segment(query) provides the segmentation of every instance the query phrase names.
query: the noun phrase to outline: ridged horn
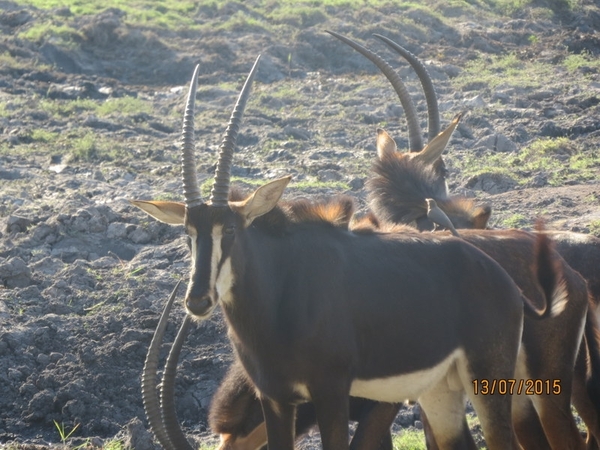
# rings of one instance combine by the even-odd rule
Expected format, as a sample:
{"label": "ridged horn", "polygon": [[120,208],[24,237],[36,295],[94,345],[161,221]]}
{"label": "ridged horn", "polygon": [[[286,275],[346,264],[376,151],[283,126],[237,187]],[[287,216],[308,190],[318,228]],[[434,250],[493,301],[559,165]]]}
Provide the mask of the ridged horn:
{"label": "ridged horn", "polygon": [[160,395],[161,405],[161,413],[164,427],[169,439],[177,450],[194,450],[187,439],[180,426],[177,417],[174,399],[175,391],[174,387],[175,383],[175,376],[180,353],[184,342],[187,336],[192,319],[186,314],[168,356],[163,374],[161,391]]}
{"label": "ridged horn", "polygon": [[405,113],[408,125],[409,141],[409,145],[410,151],[420,151],[423,147],[423,141],[416,110],[406,87],[400,77],[392,67],[382,58],[377,54],[369,50],[363,46],[333,31],[325,30],[330,34],[340,40],[354,49],[375,64],[391,83],[400,100]]}
{"label": "ridged horn", "polygon": [[194,135],[194,118],[195,100],[198,81],[199,65],[196,65],[190,85],[184,114],[181,145],[182,151],[182,168],[183,190],[185,199],[185,203],[188,208],[199,206],[202,202],[201,195],[197,180],[196,173],[195,136]]}
{"label": "ridged horn", "polygon": [[253,80],[257,71],[260,58],[259,54],[251,70],[239,95],[223,139],[220,147],[214,182],[211,192],[210,201],[213,206],[227,206],[227,201],[229,193],[232,160],[238,134],[246,103],[250,93]]}
{"label": "ridged horn", "polygon": [[386,37],[379,34],[374,34],[374,36],[381,40],[393,50],[404,58],[411,66],[416,73],[421,83],[426,100],[428,112],[428,141],[430,141],[439,134],[441,127],[437,94],[430,75],[422,61],[415,55],[395,42]]}
{"label": "ridged horn", "polygon": [[167,450],[178,450],[173,445],[168,435],[163,422],[162,417],[157,390],[157,374],[159,354],[168,321],[168,317],[181,282],[181,279],[176,285],[171,294],[164,308],[147,353],[142,376],[142,389],[143,403],[147,418],[153,433],[161,445]]}

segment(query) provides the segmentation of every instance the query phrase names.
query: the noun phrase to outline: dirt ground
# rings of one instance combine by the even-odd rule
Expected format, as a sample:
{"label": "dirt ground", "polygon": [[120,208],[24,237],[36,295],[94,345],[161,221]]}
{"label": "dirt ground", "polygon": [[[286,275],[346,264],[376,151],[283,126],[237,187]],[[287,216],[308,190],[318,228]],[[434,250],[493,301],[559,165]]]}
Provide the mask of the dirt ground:
{"label": "dirt ground", "polygon": [[[585,53],[597,59],[600,49],[600,4],[588,2],[582,12],[539,19],[530,14],[499,20],[466,17],[457,12],[451,26],[420,10],[408,11],[421,28],[399,29],[401,13],[383,7],[374,18],[341,9],[322,23],[306,26],[287,41],[262,30],[218,31],[201,35],[136,29],[128,25],[117,8],[80,20],[84,40],[71,49],[49,41],[34,43],[18,37],[19,32],[49,14],[66,14],[65,10],[41,11],[0,0],[0,54],[19,64],[0,64],[0,102],[6,112],[0,118],[0,446],[21,443],[24,448],[40,448],[61,442],[54,420],[68,431],[79,426],[68,442],[100,447],[117,438],[136,449],[152,448],[141,400],[140,379],[145,355],[164,302],[178,279],[188,276],[188,251],[182,228],[154,222],[127,203],[129,199],[180,198],[178,143],[185,91],[196,61],[201,64],[197,127],[200,181],[213,176],[216,150],[242,80],[259,52],[264,56],[241,132],[233,175],[247,180],[268,179],[289,173],[295,177],[288,196],[349,192],[365,208],[364,182],[374,153],[375,127],[384,126],[404,148],[407,143],[403,112],[394,93],[371,65],[323,31],[329,28],[367,43],[395,63],[399,60],[369,36],[375,31],[390,36],[429,63],[445,122],[461,110],[469,112],[453,138],[447,155],[450,189],[493,205],[495,226],[517,215],[526,229],[541,214],[552,228],[590,233],[600,221],[600,183],[575,177],[561,185],[551,185],[542,170],[526,186],[489,173],[467,179],[456,168],[462,159],[488,151],[500,152],[500,137],[515,146],[513,152],[541,137],[565,137],[593,158],[600,146],[600,75],[594,67],[584,68],[586,84],[573,85],[558,64],[568,53]],[[192,331],[182,354],[176,389],[178,417],[187,432],[204,443],[216,442],[206,423],[210,399],[233,356],[219,313]],[[556,61],[556,71],[541,88],[521,90],[474,85],[456,93],[450,81],[475,54],[500,55],[512,52],[524,60]],[[101,117],[76,109],[58,114],[43,106],[45,99],[63,103],[85,100],[101,102],[132,96],[153,105],[150,111]],[[104,156],[100,147],[81,156],[66,141],[49,145],[35,132],[42,129],[67,138],[82,128],[123,150],[115,156]],[[424,125],[425,114],[415,77],[405,65],[397,63],[418,103]],[[419,425],[418,411],[408,408],[401,413],[393,429]],[[167,340],[171,341],[184,312],[179,307],[169,324]],[[199,9],[198,21],[208,13]]]}

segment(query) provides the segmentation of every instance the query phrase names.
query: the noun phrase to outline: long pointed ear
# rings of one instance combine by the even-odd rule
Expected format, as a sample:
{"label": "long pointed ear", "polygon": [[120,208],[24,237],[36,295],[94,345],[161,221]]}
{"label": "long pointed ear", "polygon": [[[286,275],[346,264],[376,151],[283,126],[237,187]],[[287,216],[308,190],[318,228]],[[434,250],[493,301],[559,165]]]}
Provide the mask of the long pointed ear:
{"label": "long pointed ear", "polygon": [[243,201],[229,202],[230,208],[244,217],[245,221],[245,226],[249,226],[254,219],[267,213],[273,209],[281,197],[285,188],[291,179],[291,175],[270,182],[260,187],[249,197]]}
{"label": "long pointed ear", "polygon": [[178,202],[156,201],[149,201],[131,200],[130,203],[146,212],[146,213],[160,221],[170,224],[174,224],[179,225],[184,223],[185,209],[185,204]]}
{"label": "long pointed ear", "polygon": [[427,165],[432,164],[441,156],[447,145],[462,116],[462,112],[456,116],[448,127],[429,142],[424,149],[412,156],[413,159],[421,162]]}
{"label": "long pointed ear", "polygon": [[393,156],[397,151],[397,146],[394,140],[384,129],[378,128],[377,131],[377,153],[380,160],[388,156]]}

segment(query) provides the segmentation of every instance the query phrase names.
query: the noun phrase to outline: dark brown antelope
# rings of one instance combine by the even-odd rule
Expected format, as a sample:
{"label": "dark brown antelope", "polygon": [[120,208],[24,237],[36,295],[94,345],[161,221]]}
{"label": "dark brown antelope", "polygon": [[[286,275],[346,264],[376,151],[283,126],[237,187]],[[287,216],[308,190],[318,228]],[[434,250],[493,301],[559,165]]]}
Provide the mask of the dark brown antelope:
{"label": "dark brown antelope", "polygon": [[[445,180],[433,163],[416,160],[412,154],[399,153],[393,140],[384,130],[378,130],[378,157],[373,169],[373,175],[366,183],[371,206],[377,219],[384,222],[401,223],[413,223],[420,229],[432,230],[433,224],[427,214],[426,197],[433,197],[457,228],[485,228],[491,212],[489,207],[475,207],[470,200],[449,196],[445,190]],[[574,344],[581,335],[581,325],[585,316],[585,285],[570,275],[572,280],[569,297],[577,296],[579,300],[570,302],[569,307],[573,307],[570,318],[566,315],[543,324],[536,324],[530,321],[525,322],[524,343],[525,349],[543,347],[547,350],[541,353],[536,372],[549,377],[553,371],[558,376],[568,370],[573,371],[573,366],[565,365],[562,369],[555,367],[554,360],[559,352],[567,357],[560,362],[573,361],[578,349]],[[531,398],[541,419],[548,441],[544,437],[533,411],[516,420],[522,424],[516,423],[520,440],[528,448],[570,448],[576,448],[579,437],[569,412],[568,395],[560,402],[552,400],[560,407],[555,408],[547,401],[546,406],[540,405],[540,398],[536,396]],[[598,355],[597,326],[589,313],[585,322],[585,339],[581,347],[575,368],[575,382],[573,386],[573,400],[589,429],[591,435],[598,436],[598,414],[600,403],[597,384],[600,365]],[[532,241],[534,237],[520,234],[514,230],[502,232],[466,232],[462,229],[460,235],[483,250],[499,262],[513,277],[519,286],[527,293],[526,280],[520,279],[510,268],[518,267],[529,259],[526,250],[531,244],[523,244],[524,240]],[[557,248],[582,272],[590,272],[589,256],[584,259],[582,249],[574,247],[573,236],[566,237],[557,233]],[[389,69],[383,69],[387,63],[365,48],[343,37],[342,40],[377,64],[392,83],[397,82],[388,75]],[[423,82],[428,103],[436,103],[434,91],[426,87],[432,83],[423,67],[418,76]],[[573,336],[566,347],[563,341],[556,341],[556,347],[545,345],[559,332]],[[378,36],[405,58],[408,52],[386,38]],[[561,435],[556,424],[561,415],[568,419],[562,428],[570,431]],[[566,395],[570,387],[572,375],[561,379],[567,384]],[[554,409],[556,418],[551,420],[545,410]],[[516,409],[516,413],[528,410],[525,403]],[[586,363],[586,359],[591,362],[592,379],[587,373],[590,368]],[[437,108],[428,107],[429,113],[437,114]],[[593,281],[597,279],[597,274],[593,273],[588,278]],[[420,134],[420,129],[411,129],[412,134]],[[414,56],[408,61],[416,68]],[[529,333],[531,327],[539,331]],[[566,273],[570,270],[563,268]]]}
{"label": "dark brown antelope", "polygon": [[[520,441],[526,448],[571,448],[567,442],[576,442],[579,437],[570,413],[569,388],[573,379],[572,400],[588,427],[590,436],[597,436],[600,399],[598,395],[598,375],[600,368],[597,332],[594,314],[585,312],[588,299],[587,285],[568,264],[563,263],[563,272],[569,281],[568,293],[570,313],[544,322],[525,320],[523,344],[525,348],[544,348],[538,354],[538,360],[529,360],[528,372],[533,373],[532,362],[537,363],[536,376],[545,379],[561,379],[565,386],[563,399],[534,396],[525,401],[532,400],[549,443],[543,446],[543,435],[533,433],[532,428],[541,431],[540,427],[532,427],[536,422],[533,409],[522,419],[523,425],[515,423]],[[530,233],[514,230],[474,230],[460,229],[460,237],[481,249],[501,264],[513,278],[527,296],[531,296],[531,277],[523,279],[530,256],[530,248],[535,238]],[[397,181],[391,178],[387,184],[384,180],[391,174],[401,175],[400,171],[386,170],[386,164],[392,159],[386,155],[376,163],[378,193],[371,191],[370,196],[378,195],[387,198],[400,194]],[[402,202],[401,198],[396,201],[371,202],[381,208],[389,208],[384,212],[377,208],[374,216],[394,219],[393,205]],[[559,432],[556,422],[560,417],[569,418],[571,433]],[[430,220],[423,198],[423,217],[411,217],[418,225]],[[585,339],[579,348],[578,344],[585,322]],[[553,411],[556,420],[547,420],[549,411]],[[368,189],[375,184],[372,178],[367,184]],[[557,240],[564,250],[565,241]],[[527,411],[527,405],[521,405],[521,411]],[[447,206],[446,202],[438,202],[442,206]],[[457,222],[456,227],[461,228],[462,223]],[[560,367],[556,365],[556,360],[561,362]],[[550,237],[553,233],[544,233]],[[417,168],[417,173],[424,168]],[[569,364],[576,361],[575,366]],[[562,336],[557,341],[556,336]]]}
{"label": "dark brown antelope", "polygon": [[[333,211],[348,211],[348,201],[336,200],[308,207],[304,201],[277,205],[290,178],[277,179],[262,186],[249,196],[230,195],[229,180],[235,140],[245,102],[257,65],[247,79],[220,150],[214,185],[208,202],[202,201],[195,173],[193,133],[193,115],[198,70],[193,74],[184,121],[182,164],[185,203],[136,200],[135,205],[154,217],[168,223],[183,224],[191,240],[192,268],[184,305],[189,316],[203,321],[220,303],[236,353],[258,393],[265,418],[269,448],[291,450],[294,445],[294,421],[296,404],[313,401],[324,450],[348,448],[349,395],[387,402],[418,400],[427,412],[437,444],[442,448],[465,448],[462,433],[465,396],[470,398],[480,419],[489,449],[518,449],[511,419],[511,397],[502,394],[473,395],[473,381],[514,379],[521,337],[523,310],[534,317],[560,316],[566,306],[562,288],[564,281],[542,236],[538,242],[536,273],[546,295],[541,308],[533,306],[503,269],[483,252],[457,238],[415,233],[354,233],[330,218]],[[157,425],[167,444],[173,442],[167,421],[170,411],[163,408],[162,424]]]}

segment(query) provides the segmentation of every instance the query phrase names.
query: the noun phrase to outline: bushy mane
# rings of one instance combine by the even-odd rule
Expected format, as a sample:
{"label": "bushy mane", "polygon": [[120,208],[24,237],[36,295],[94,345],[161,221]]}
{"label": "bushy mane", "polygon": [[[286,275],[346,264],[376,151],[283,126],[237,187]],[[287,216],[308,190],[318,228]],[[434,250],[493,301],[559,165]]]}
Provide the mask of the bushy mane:
{"label": "bushy mane", "polygon": [[415,222],[420,230],[433,230],[433,225],[427,218],[426,198],[430,198],[435,200],[440,208],[446,213],[456,228],[485,229],[492,210],[489,206],[477,206],[474,201],[468,198],[459,196],[448,196],[444,178],[440,176],[439,171],[434,165],[424,165],[399,153],[392,156],[386,155],[374,163],[372,176],[366,183],[370,205],[375,214],[381,221],[399,224],[409,224]]}
{"label": "bushy mane", "polygon": [[369,203],[376,216],[383,221],[398,223],[409,223],[426,214],[425,198],[442,199],[446,197],[446,186],[444,181],[432,166],[422,164],[398,154],[391,156],[386,155],[381,159],[377,159],[372,168],[373,175],[366,181]]}
{"label": "bushy mane", "polygon": [[304,198],[289,202],[282,205],[291,221],[295,223],[316,223],[314,222],[329,224],[337,228],[348,229],[349,224],[354,213],[354,200],[350,197],[341,195],[329,199],[317,200],[309,200]]}
{"label": "bushy mane", "polygon": [[[355,210],[354,201],[350,196],[338,195],[333,197],[321,199],[314,199],[300,198],[287,201],[280,201],[274,209],[255,220],[253,224],[272,234],[281,234],[288,230],[293,224],[316,223],[347,230]],[[229,195],[229,200],[234,201],[242,200],[247,197],[240,189],[232,189]]]}

